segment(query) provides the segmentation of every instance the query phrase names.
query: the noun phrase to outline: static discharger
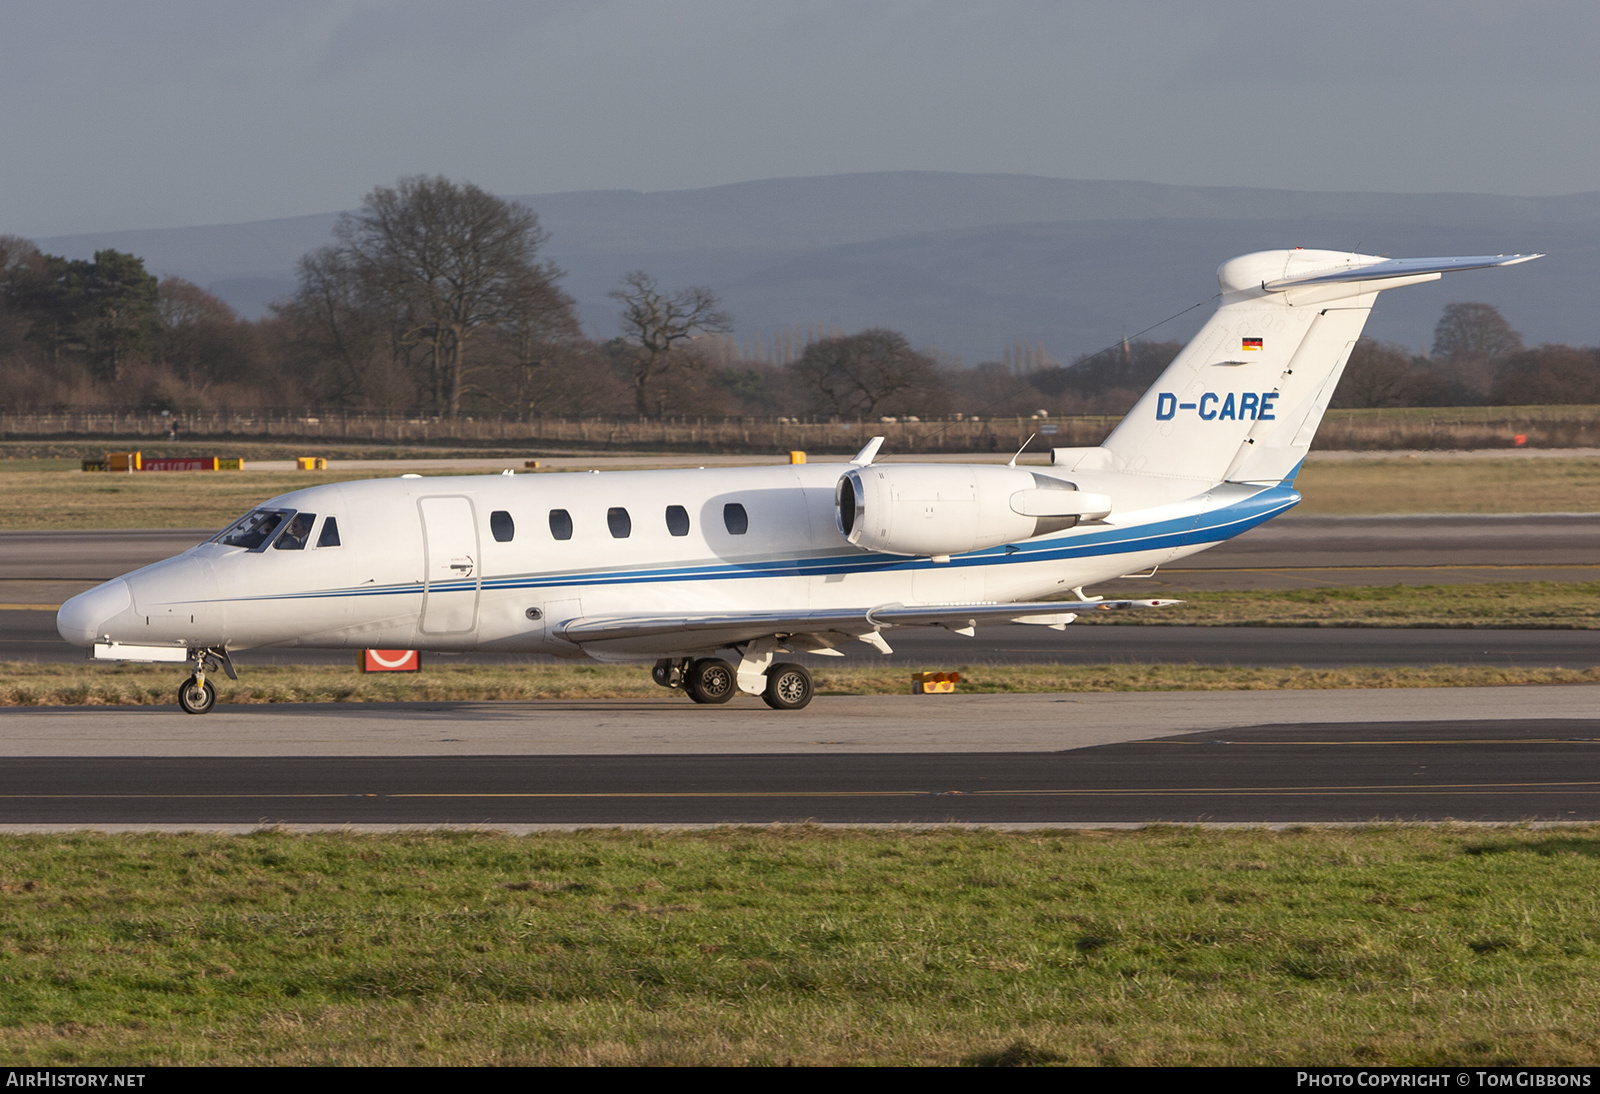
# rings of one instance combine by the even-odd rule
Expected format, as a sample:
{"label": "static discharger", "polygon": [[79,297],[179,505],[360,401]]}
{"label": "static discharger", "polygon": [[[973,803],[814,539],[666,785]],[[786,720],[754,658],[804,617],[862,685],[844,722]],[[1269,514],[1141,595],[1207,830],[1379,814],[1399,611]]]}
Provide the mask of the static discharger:
{"label": "static discharger", "polygon": [[948,694],[955,692],[955,685],[960,682],[959,672],[919,672],[912,674],[912,694]]}

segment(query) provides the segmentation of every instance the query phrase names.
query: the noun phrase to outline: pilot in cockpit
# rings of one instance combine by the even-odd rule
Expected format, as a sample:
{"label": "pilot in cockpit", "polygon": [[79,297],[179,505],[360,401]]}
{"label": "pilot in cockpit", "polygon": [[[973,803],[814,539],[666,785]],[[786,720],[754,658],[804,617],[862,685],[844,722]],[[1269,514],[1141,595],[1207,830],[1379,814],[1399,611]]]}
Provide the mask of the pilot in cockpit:
{"label": "pilot in cockpit", "polygon": [[297,513],[291,520],[288,526],[275,543],[275,548],[281,550],[301,550],[305,548],[309,535],[316,518],[315,514]]}

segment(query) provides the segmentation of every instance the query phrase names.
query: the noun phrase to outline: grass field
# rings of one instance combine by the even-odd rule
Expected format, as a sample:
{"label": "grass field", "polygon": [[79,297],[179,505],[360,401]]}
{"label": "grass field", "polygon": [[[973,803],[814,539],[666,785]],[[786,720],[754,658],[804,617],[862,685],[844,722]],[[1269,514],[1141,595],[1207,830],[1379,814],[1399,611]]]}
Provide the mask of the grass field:
{"label": "grass field", "polygon": [[[1552,458],[1456,460],[1424,457],[1415,459],[1378,458],[1305,464],[1297,484],[1305,499],[1294,511],[1297,515],[1365,515],[1407,513],[1592,512],[1600,510],[1600,460]],[[0,529],[217,528],[270,496],[318,483],[382,477],[371,472],[251,472],[103,474],[37,469],[39,460],[0,461]]]}
{"label": "grass field", "polygon": [[1593,512],[1600,510],[1600,459],[1495,459],[1453,460],[1446,458],[1419,457],[1413,459],[1382,458],[1305,463],[1295,484],[1305,499],[1293,512],[1297,515],[1341,516],[1424,513],[1504,513]]}
{"label": "grass field", "polygon": [[[213,674],[220,705],[295,702],[401,702],[569,699],[649,699],[688,702],[687,696],[656,687],[643,665],[541,665],[525,667],[430,665],[420,674],[360,674],[352,667],[268,666],[245,668],[238,682]],[[961,693],[1030,693],[1444,687],[1600,683],[1600,666],[1584,669],[1479,666],[1361,667],[1343,669],[1247,668],[1182,665],[1115,664],[1087,666],[1022,665],[920,666],[961,672]],[[183,666],[99,665],[0,662],[0,706],[173,705]],[[820,695],[909,694],[912,667],[849,666],[815,670]]]}
{"label": "grass field", "polygon": [[1085,613],[1079,618],[1088,625],[1192,626],[1463,627],[1560,629],[1593,629],[1600,626],[1600,582],[1508,582],[1474,584],[1415,586],[1350,586],[1261,591],[1177,591],[1185,603],[1157,610],[1095,613]]}
{"label": "grass field", "polygon": [[488,834],[173,836],[11,835],[0,848],[0,1063],[45,1064],[1037,1064],[1594,1065],[1600,1062],[1600,829],[1466,829],[1442,827],[1352,830],[1063,832],[841,831],[798,828],[555,833],[519,838]]}

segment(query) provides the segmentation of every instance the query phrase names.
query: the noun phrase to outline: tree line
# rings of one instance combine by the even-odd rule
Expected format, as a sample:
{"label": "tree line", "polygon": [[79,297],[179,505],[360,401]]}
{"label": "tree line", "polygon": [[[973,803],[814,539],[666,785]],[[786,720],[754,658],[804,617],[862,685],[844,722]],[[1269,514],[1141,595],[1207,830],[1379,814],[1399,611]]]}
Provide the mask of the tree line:
{"label": "tree line", "polygon": [[[258,321],[243,320],[224,302],[183,278],[154,278],[137,256],[106,249],[83,261],[42,254],[29,240],[0,235],[0,408],[13,411],[82,407],[164,410],[294,406],[434,416],[587,417],[747,416],[850,419],[1124,413],[1182,348],[1178,342],[1133,341],[1058,364],[1037,350],[967,367],[936,351],[914,349],[902,333],[881,328],[812,338],[786,365],[745,358],[730,337],[735,322],[708,287],[665,288],[645,270],[629,273],[611,295],[620,309],[619,331],[607,340],[585,336],[558,268],[543,256],[547,237],[534,212],[465,183],[418,175],[372,191],[358,209],[340,216],[332,243],[300,259],[297,290]],[[1446,308],[1428,356],[1364,339],[1353,352],[1333,405],[1357,407],[1600,402],[1600,350],[1560,345],[1527,346],[1498,312],[1488,304],[1462,303]]]}

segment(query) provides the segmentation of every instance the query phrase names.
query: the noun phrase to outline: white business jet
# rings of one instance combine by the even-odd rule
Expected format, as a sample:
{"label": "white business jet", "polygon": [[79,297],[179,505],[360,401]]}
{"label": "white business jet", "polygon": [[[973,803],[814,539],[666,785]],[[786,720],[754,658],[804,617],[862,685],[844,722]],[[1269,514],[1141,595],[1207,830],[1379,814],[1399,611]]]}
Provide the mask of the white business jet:
{"label": "white business jet", "polygon": [[1012,621],[1062,628],[1084,611],[1161,607],[1172,600],[1104,600],[1083,593],[1087,585],[1170,563],[1251,529],[1300,501],[1292,483],[1379,291],[1438,279],[1444,272],[1517,264],[1538,254],[1396,260],[1350,253],[1290,249],[1245,255],[1219,267],[1220,308],[1100,447],[1053,449],[1049,468],[876,462],[880,437],[844,465],[387,479],[314,486],[270,499],[201,545],[75,596],[59,609],[58,632],[97,660],[192,663],[178,696],[183,711],[205,714],[217,700],[208,672],[234,674],[230,651],[258,647],[512,651],[654,663],[654,679],[703,703],[721,703],[744,691],[781,710],[805,707],[812,695],[812,677],[801,664],[777,660],[785,652],[833,655],[857,642],[890,653],[886,632],[906,626],[939,626],[970,636],[978,626]]}

